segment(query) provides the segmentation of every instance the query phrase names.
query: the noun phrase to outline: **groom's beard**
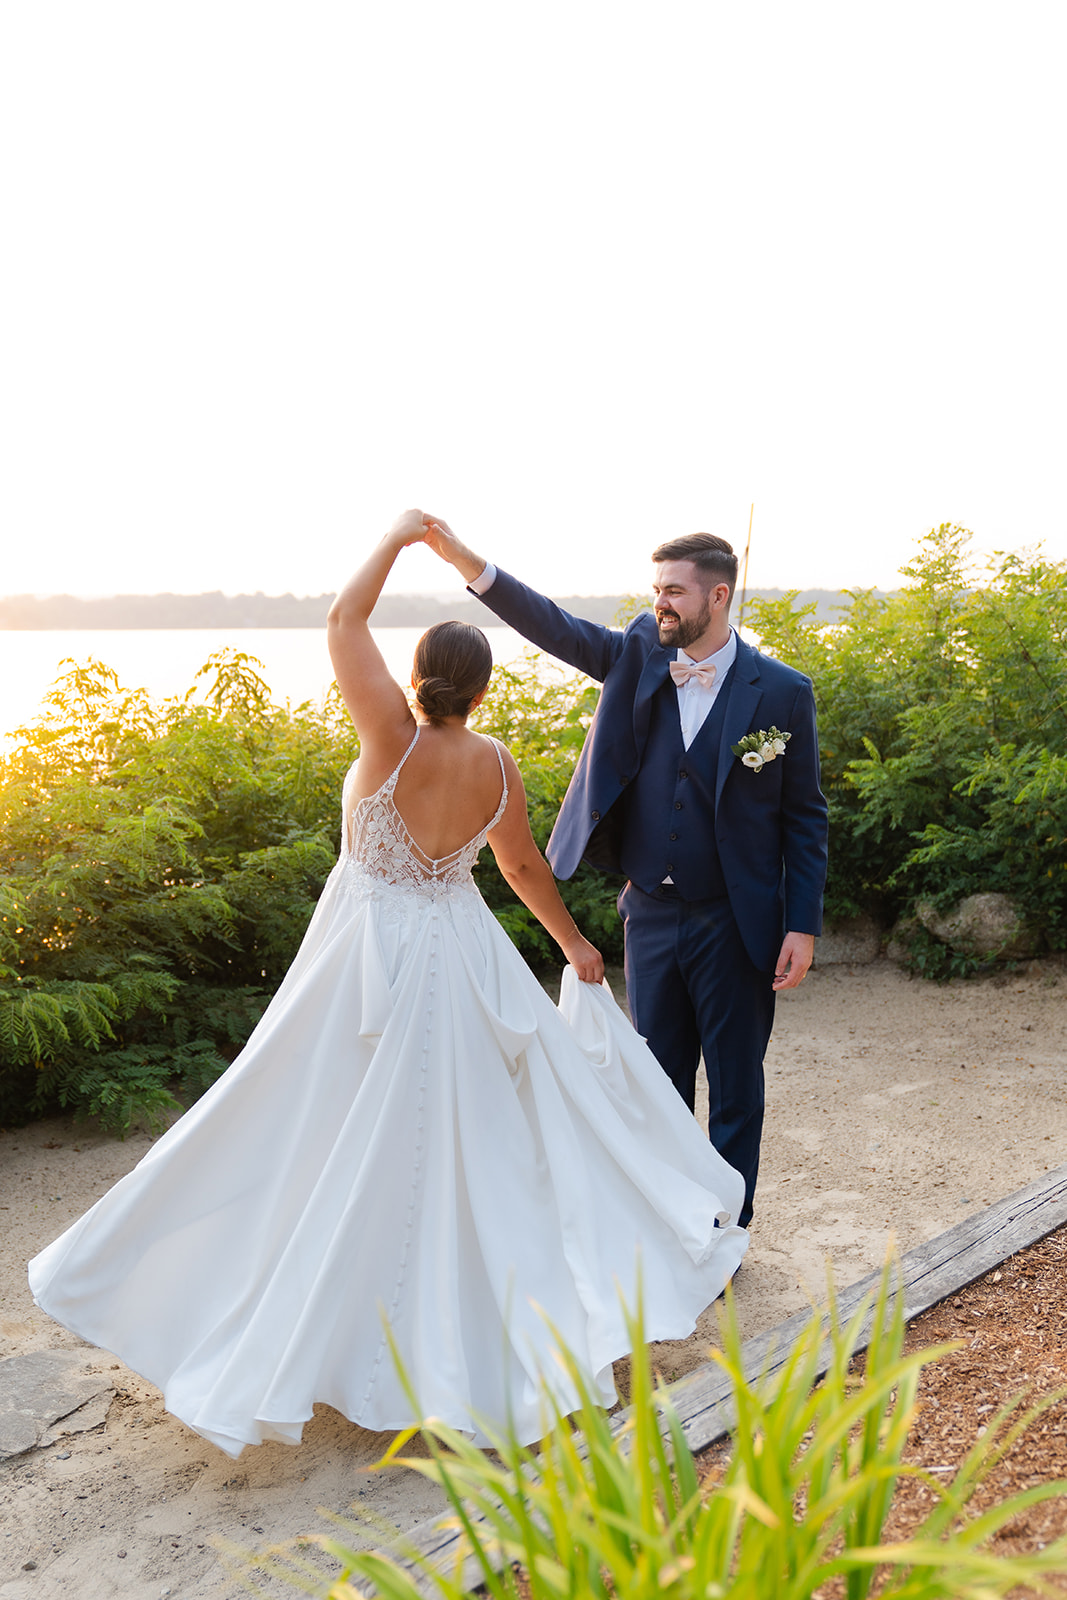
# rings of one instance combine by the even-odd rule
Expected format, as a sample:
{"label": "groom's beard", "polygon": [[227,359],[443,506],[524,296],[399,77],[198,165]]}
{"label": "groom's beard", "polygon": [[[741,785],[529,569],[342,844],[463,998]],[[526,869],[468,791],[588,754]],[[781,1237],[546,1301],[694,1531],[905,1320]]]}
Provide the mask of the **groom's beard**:
{"label": "groom's beard", "polygon": [[[687,621],[680,620],[675,613],[665,608],[658,608],[656,615],[660,644],[666,646],[676,646],[683,649],[702,636],[711,623],[710,601],[706,598],[699,613]],[[674,623],[664,626],[665,620],[674,618]]]}

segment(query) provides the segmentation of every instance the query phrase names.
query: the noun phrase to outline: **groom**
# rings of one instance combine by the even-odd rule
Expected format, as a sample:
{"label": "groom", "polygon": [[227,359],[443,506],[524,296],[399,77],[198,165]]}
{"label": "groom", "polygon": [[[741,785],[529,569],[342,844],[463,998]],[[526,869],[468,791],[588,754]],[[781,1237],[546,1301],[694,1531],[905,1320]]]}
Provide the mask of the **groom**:
{"label": "groom", "polygon": [[[546,851],[557,878],[570,878],[582,858],[628,878],[617,903],[624,922],[626,985],[632,1020],[691,1109],[701,1054],[709,1085],[709,1135],[716,1148],[746,1179],[742,1226],[751,1219],[764,1109],[763,1059],[771,1031],[776,991],[797,987],[811,963],[826,871],[827,807],[820,790],[814,702],[809,678],[746,645],[728,623],[738,561],[727,541],[702,533],[670,540],[654,550],[654,616],[643,612],[622,632],[576,618],[467,549],[443,523],[428,518],[426,542],[458,571],[491,610],[534,644],[604,684],[600,701]],[[742,760],[730,747],[774,727],[782,737],[763,753]]]}

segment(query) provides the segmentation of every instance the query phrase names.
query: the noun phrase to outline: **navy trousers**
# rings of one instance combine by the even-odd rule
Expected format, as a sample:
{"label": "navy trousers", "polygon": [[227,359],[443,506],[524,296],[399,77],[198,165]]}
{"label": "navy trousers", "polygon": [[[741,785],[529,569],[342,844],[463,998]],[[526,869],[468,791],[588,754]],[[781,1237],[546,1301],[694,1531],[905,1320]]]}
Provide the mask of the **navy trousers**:
{"label": "navy trousers", "polygon": [[739,1220],[742,1226],[751,1220],[764,1111],[764,1057],[773,1022],[775,996],[770,972],[760,972],[750,961],[725,898],[688,901],[669,885],[648,894],[628,882],[617,901],[625,932],[625,970],[627,994],[633,1021],[691,1111],[694,1107],[697,1069],[702,1054],[709,1087],[709,1136],[716,1149],[745,1178],[745,1201]]}

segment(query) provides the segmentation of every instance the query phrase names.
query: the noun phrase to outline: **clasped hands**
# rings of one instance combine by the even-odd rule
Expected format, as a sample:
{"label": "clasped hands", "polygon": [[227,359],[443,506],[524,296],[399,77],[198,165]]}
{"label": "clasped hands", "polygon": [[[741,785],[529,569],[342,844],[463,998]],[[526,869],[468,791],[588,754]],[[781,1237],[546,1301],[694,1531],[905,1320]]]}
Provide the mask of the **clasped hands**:
{"label": "clasped hands", "polygon": [[[446,523],[419,509],[409,509],[400,515],[385,536],[405,546],[422,541],[428,542],[437,554],[443,554],[440,546],[449,540],[455,541],[455,537]],[[431,535],[438,535],[435,540]]]}
{"label": "clasped hands", "polygon": [[440,558],[455,568],[468,584],[484,570],[485,561],[462,543],[442,519],[414,508],[402,514],[386,536],[386,540],[393,542],[397,549],[418,542],[423,542]]}

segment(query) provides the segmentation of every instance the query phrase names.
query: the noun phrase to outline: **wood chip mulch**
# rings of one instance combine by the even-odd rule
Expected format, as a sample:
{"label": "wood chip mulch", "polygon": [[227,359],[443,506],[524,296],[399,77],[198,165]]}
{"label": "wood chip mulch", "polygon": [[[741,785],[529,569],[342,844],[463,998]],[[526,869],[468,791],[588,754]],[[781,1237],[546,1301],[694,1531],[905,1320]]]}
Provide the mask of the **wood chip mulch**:
{"label": "wood chip mulch", "polygon": [[[905,1459],[946,1482],[1002,1407],[1022,1392],[1032,1401],[1067,1387],[1067,1228],[1061,1228],[914,1320],[906,1333],[906,1350],[912,1351],[955,1340],[961,1347],[925,1368],[918,1391],[921,1403]],[[1035,1485],[1067,1477],[1067,1400],[1060,1399],[1025,1431],[975,1495],[970,1505],[975,1513]],[[1067,1494],[1031,1508],[1005,1527],[997,1543],[1003,1554],[1036,1550],[1067,1534]],[[916,1478],[902,1480],[884,1530],[887,1542],[907,1538],[931,1508],[935,1492]],[[715,1476],[729,1449],[724,1441],[701,1453],[700,1466],[710,1476]],[[1059,1582],[1067,1593],[1067,1572]]]}
{"label": "wood chip mulch", "polygon": [[[962,1347],[925,1369],[920,1388],[922,1408],[913,1429],[907,1458],[943,1478],[958,1465],[1003,1405],[1022,1392],[1031,1402],[1067,1387],[1067,1228],[1063,1228],[1004,1262],[1001,1266],[916,1319],[909,1328],[905,1347],[910,1351],[949,1340],[962,1340]],[[1036,1485],[1067,1478],[1067,1400],[1060,1399],[1026,1430],[976,1494],[971,1506],[978,1511]],[[1033,1507],[1003,1529],[997,1545],[1006,1553],[1037,1549],[1067,1534],[1067,1495]],[[932,1492],[915,1479],[900,1486],[887,1528],[887,1538],[905,1537],[931,1505]]]}

